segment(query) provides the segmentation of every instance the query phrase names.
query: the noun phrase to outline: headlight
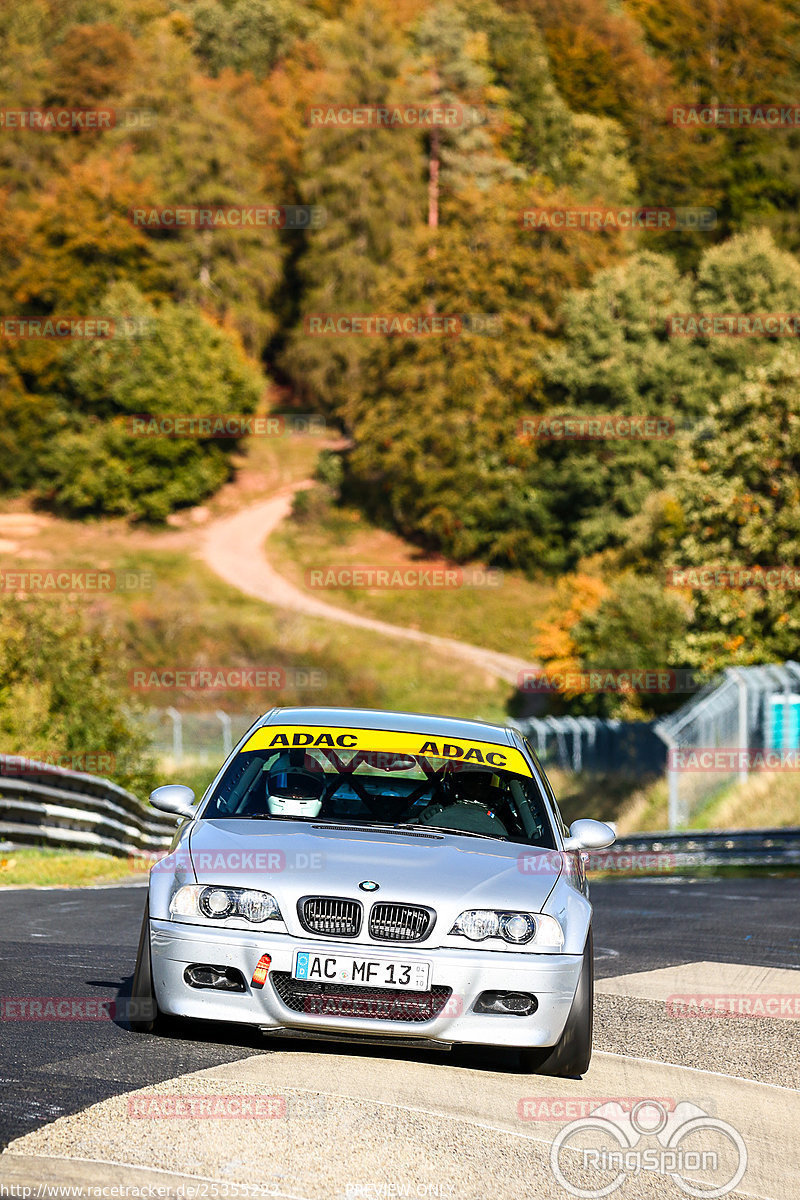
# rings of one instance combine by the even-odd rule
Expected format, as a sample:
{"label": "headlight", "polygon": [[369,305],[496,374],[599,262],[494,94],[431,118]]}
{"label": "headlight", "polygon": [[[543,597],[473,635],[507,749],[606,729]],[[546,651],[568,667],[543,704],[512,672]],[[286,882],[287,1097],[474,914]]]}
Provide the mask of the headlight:
{"label": "headlight", "polygon": [[460,915],[451,932],[460,933],[472,940],[477,941],[484,940],[489,937],[496,936],[499,930],[499,920],[496,912],[483,910],[468,910]]}
{"label": "headlight", "polygon": [[257,890],[199,885],[188,885],[178,889],[172,898],[169,911],[171,917],[203,917],[217,922],[230,917],[240,917],[251,923],[261,923],[270,919],[282,919],[277,901],[272,895]]}
{"label": "headlight", "polygon": [[505,913],[500,919],[500,933],[506,941],[519,944],[526,943],[534,936],[536,928],[534,920],[529,914],[517,913]]}
{"label": "headlight", "polygon": [[548,915],[492,910],[467,910],[458,917],[451,930],[451,935],[462,935],[474,941],[483,941],[489,938],[498,937],[510,944],[544,946],[555,949],[562,949],[564,942],[563,930],[556,919]]}

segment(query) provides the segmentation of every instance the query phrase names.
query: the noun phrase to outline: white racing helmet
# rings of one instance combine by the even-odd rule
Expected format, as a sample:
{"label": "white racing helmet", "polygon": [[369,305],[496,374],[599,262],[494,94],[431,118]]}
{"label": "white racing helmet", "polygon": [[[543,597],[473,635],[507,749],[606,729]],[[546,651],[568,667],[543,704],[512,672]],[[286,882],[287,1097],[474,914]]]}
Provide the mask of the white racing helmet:
{"label": "white racing helmet", "polygon": [[267,784],[267,806],[271,816],[317,817],[321,811],[324,788],[324,777],[322,773],[312,772],[301,767],[293,766],[287,755],[281,755],[269,769]]}

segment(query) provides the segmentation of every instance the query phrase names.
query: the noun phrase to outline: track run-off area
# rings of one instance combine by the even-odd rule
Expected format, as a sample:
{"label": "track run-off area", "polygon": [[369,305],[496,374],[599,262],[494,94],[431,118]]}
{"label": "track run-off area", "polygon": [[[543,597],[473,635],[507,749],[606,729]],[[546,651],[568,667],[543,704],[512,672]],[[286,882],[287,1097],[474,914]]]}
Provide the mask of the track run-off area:
{"label": "track run-off area", "polygon": [[[142,885],[65,889],[4,889],[0,894],[0,976],[5,1018],[0,1023],[0,1184],[7,1196],[44,1199],[55,1195],[216,1197],[263,1195],[329,1200],[340,1197],[447,1196],[468,1200],[577,1195],[583,1182],[575,1164],[564,1166],[571,1191],[554,1177],[551,1149],[562,1128],[603,1101],[617,1101],[631,1111],[645,1099],[670,1112],[686,1101],[737,1132],[746,1150],[746,1170],[731,1195],[784,1199],[800,1195],[797,1136],[800,1125],[800,1022],[787,1014],[800,1011],[799,879],[655,879],[594,883],[596,972],[595,1054],[582,1080],[524,1074],[514,1054],[481,1048],[438,1051],[264,1037],[257,1031],[234,1025],[176,1023],[168,1037],[132,1033],[123,1018],[19,1020],[26,1006],[6,1002],[44,997],[123,1002],[128,993],[145,896]],[[668,1172],[632,1168],[619,1174],[613,1194],[626,1200],[711,1194],[708,1184],[676,1183]],[[698,1017],[676,1006],[675,996],[755,997],[754,1015]],[[636,1147],[660,1145],[645,1130]]]}

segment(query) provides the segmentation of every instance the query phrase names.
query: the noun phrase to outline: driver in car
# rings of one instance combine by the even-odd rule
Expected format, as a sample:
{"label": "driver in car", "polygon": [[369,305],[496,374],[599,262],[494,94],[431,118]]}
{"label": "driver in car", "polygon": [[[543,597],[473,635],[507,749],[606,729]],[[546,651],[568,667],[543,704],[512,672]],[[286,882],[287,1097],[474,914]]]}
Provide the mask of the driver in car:
{"label": "driver in car", "polygon": [[305,755],[301,757],[301,765],[294,763],[290,753],[280,756],[269,769],[266,784],[266,802],[270,816],[301,817],[315,818],[320,815],[325,784],[324,775],[315,763],[316,771],[306,769]]}
{"label": "driver in car", "polygon": [[419,823],[438,827],[494,835],[507,836],[508,832],[504,824],[497,815],[497,809],[503,805],[504,799],[497,777],[486,771],[457,772],[451,781],[449,802],[433,804],[419,816]]}

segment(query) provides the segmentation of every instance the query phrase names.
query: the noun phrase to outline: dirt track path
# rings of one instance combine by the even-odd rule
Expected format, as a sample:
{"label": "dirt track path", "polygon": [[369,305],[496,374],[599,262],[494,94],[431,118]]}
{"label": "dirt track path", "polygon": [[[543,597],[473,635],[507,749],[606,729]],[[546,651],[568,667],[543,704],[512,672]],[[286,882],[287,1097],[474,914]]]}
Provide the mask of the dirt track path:
{"label": "dirt track path", "polygon": [[294,493],[311,485],[306,480],[285,488],[263,501],[254,504],[232,515],[219,518],[206,527],[200,553],[208,566],[224,580],[252,597],[293,612],[366,629],[387,637],[415,642],[458,657],[505,681],[516,685],[520,671],[530,665],[522,659],[453,639],[425,633],[352,612],[307,594],[278,573],[265,556],[264,545],[268,536],[290,512]]}

